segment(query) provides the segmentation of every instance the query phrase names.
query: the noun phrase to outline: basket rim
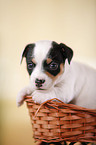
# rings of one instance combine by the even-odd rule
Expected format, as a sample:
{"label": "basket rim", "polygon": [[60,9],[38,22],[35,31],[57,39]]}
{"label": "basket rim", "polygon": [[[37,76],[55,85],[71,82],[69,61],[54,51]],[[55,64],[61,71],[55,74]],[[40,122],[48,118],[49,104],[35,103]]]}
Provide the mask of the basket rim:
{"label": "basket rim", "polygon": [[[56,98],[51,99],[44,102],[42,104],[36,103],[33,101],[32,96],[26,96],[25,99],[26,103],[27,102],[33,103],[40,106],[39,110],[41,107],[42,106],[47,104],[48,106],[49,103],[53,103],[57,105],[57,106],[61,105],[67,108],[77,111],[82,111],[87,112],[94,115],[95,117],[96,115],[96,109],[91,109],[79,106],[78,106],[74,104],[67,104]],[[55,102],[55,100],[56,100],[56,101]],[[54,107],[54,106],[53,105],[53,107]]]}

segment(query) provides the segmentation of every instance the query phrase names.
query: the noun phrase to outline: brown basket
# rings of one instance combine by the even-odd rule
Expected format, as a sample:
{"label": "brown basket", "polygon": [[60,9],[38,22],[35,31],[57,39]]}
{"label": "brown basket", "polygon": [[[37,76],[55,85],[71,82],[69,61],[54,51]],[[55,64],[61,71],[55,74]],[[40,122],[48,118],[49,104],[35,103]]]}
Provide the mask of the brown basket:
{"label": "brown basket", "polygon": [[70,142],[96,142],[96,110],[83,108],[72,104],[66,104],[56,99],[47,101],[40,105],[41,104],[36,104],[31,98],[33,97],[27,96],[25,100],[27,103],[27,107],[28,107],[32,125],[33,129],[33,136],[36,141],[53,142],[69,141]]}

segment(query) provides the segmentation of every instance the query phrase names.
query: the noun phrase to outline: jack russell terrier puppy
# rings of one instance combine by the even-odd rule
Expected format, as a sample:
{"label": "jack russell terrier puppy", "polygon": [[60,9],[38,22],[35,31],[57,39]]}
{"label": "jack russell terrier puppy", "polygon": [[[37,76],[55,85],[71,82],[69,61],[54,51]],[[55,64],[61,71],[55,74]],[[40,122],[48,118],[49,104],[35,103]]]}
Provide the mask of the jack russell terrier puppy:
{"label": "jack russell terrier puppy", "polygon": [[73,56],[73,52],[71,48],[62,43],[59,44],[53,41],[39,41],[35,43],[27,45],[24,50],[22,56],[21,61],[21,63],[24,56],[26,58],[27,68],[30,78],[30,84],[19,92],[17,99],[17,105],[19,106],[23,103],[24,99],[25,96],[30,95],[31,95],[34,102],[38,103],[42,103],[48,100],[55,98],[57,98],[65,103],[71,103],[80,106],[93,109],[96,109],[96,70],[79,63],[71,61]]}

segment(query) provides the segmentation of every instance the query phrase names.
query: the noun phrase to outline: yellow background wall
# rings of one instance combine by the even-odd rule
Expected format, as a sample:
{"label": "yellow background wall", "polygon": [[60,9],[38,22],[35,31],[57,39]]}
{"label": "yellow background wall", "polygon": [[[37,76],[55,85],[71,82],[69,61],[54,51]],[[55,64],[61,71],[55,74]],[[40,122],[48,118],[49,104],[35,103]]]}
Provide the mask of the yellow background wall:
{"label": "yellow background wall", "polygon": [[0,69],[0,92],[2,115],[1,119],[2,133],[2,145],[16,144],[23,145],[27,144],[30,145],[32,144],[31,133],[31,129],[30,122],[28,116],[27,110],[24,106],[18,109],[16,106],[16,98],[17,94],[21,88],[28,84],[28,78],[27,72],[25,68],[25,61],[20,67],[20,59],[21,53],[24,48],[26,44],[35,42],[35,41],[44,39],[57,41],[58,42],[62,42],[66,44],[71,47],[74,51],[74,60],[80,61],[88,64],[96,68],[96,9],[96,0],[0,0]]}

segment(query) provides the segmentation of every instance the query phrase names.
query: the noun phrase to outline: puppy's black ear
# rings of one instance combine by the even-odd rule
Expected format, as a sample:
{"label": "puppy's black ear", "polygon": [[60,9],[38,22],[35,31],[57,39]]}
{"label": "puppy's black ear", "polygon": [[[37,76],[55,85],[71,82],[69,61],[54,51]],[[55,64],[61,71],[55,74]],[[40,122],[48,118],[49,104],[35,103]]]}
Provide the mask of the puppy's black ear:
{"label": "puppy's black ear", "polygon": [[62,43],[60,43],[61,50],[63,57],[64,61],[65,59],[69,59],[68,60],[69,65],[73,56],[73,50],[64,44]]}
{"label": "puppy's black ear", "polygon": [[20,63],[21,64],[24,57],[27,57],[27,54],[30,48],[32,50],[34,48],[35,44],[28,44],[23,51],[22,54],[21,58]]}

